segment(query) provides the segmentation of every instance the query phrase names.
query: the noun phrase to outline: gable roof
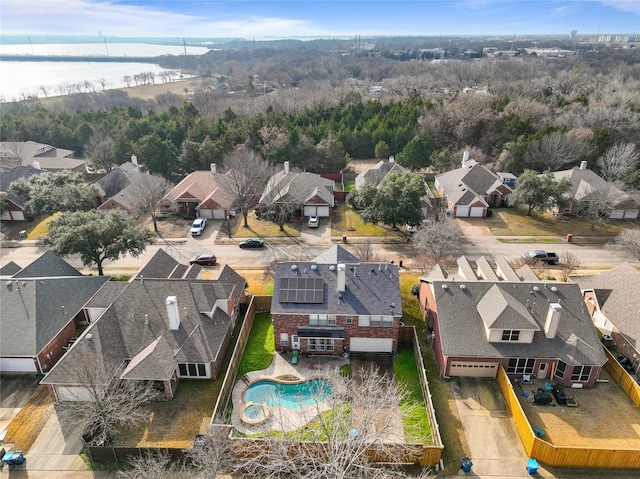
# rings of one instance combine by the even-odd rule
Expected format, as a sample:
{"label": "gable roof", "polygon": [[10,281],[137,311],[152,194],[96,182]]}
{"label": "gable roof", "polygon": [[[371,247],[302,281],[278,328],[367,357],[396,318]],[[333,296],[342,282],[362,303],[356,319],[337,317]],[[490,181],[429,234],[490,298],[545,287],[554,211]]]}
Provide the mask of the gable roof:
{"label": "gable roof", "polygon": [[32,141],[24,142],[0,142],[1,169],[5,171],[20,165],[25,166],[32,166],[36,160],[42,169],[74,169],[87,162],[84,160],[72,158],[74,152],[71,150],[60,148]]}
{"label": "gable roof", "polygon": [[511,188],[503,184],[500,178],[481,164],[474,164],[471,166],[466,166],[440,174],[435,177],[438,184],[444,191],[448,199],[455,205],[463,206],[472,204],[479,201],[488,206],[484,198],[493,192],[499,189],[503,189],[508,193],[512,192]]}
{"label": "gable roof", "polygon": [[179,200],[184,201],[193,201],[199,205],[206,202],[212,202],[222,208],[230,208],[233,204],[234,196],[219,184],[218,178],[229,173],[214,173],[209,170],[199,170],[191,173],[181,181],[165,196],[164,201],[172,204]]}
{"label": "gable roof", "polygon": [[35,168],[32,166],[18,166],[8,171],[0,174],[0,191],[7,192],[7,199],[20,208],[24,208],[24,199],[16,195],[10,191],[10,184],[21,178],[43,173],[42,170]]}
{"label": "gable roof", "polygon": [[334,187],[334,181],[323,177],[318,174],[306,172],[292,172],[280,171],[270,178],[259,203],[272,203],[286,199],[290,199],[298,202],[301,204],[324,204],[334,206],[334,199],[333,195]]}
{"label": "gable roof", "polygon": [[11,276],[13,275],[22,269],[19,265],[12,261],[10,261],[10,262],[0,268],[0,276]]}
{"label": "gable roof", "polygon": [[[346,265],[345,280],[345,291],[340,293],[337,289],[337,263],[325,262],[331,257],[347,259],[356,258],[339,246],[334,246],[335,251],[318,257],[322,262],[313,261],[303,262],[285,262],[277,264],[271,310],[272,314],[308,314],[319,313],[349,315],[383,315],[402,316],[402,307],[397,265],[388,263],[362,263],[358,261],[341,263]],[[288,292],[293,288],[302,291],[305,297],[309,297],[312,302],[300,302]]]}
{"label": "gable roof", "polygon": [[597,191],[609,191],[613,201],[613,206],[625,202],[630,202],[638,205],[634,198],[613,184],[605,180],[591,170],[586,168],[575,167],[568,170],[557,171],[552,173],[556,180],[567,178],[571,183],[571,187],[567,193],[568,197],[573,198],[577,201],[583,201]]}
{"label": "gable roof", "polygon": [[80,272],[64,260],[50,251],[47,251],[27,266],[12,276],[15,278],[52,277],[57,276],[84,276]]}
{"label": "gable roof", "polygon": [[24,277],[14,281],[9,281],[0,288],[0,326],[2,330],[0,337],[0,350],[3,356],[35,356],[82,310],[84,306],[110,278],[103,276],[92,277],[79,275],[81,276]]}
{"label": "gable roof", "polygon": [[319,264],[329,264],[348,263],[359,264],[360,262],[359,258],[358,258],[340,245],[334,245],[313,259],[312,261]]}
{"label": "gable roof", "polygon": [[358,189],[363,187],[366,184],[371,184],[375,186],[379,186],[389,173],[394,172],[406,173],[410,171],[408,170],[394,161],[388,161],[382,160],[372,167],[358,174],[355,180],[356,186]]}
{"label": "gable roof", "polygon": [[640,321],[637,316],[640,309],[640,271],[628,263],[624,262],[611,269],[594,276],[582,276],[574,278],[582,290],[595,290],[601,312],[638,348],[640,344]]}
{"label": "gable roof", "polygon": [[94,185],[97,190],[99,195],[103,197],[112,197],[130,185],[133,176],[138,174],[138,167],[131,162],[126,162],[111,171],[95,182]]}
{"label": "gable roof", "polygon": [[[505,282],[477,281],[453,282],[449,280],[429,279],[436,302],[439,333],[443,354],[447,356],[455,356],[485,358],[542,358],[559,359],[571,365],[593,365],[602,366],[607,360],[583,300],[577,284],[554,282],[552,287],[535,282]],[[485,324],[495,317],[494,327],[510,329],[516,325],[535,330],[532,343],[492,342],[486,341]],[[550,303],[561,303],[562,311],[555,338],[547,338],[544,332],[544,326]],[[493,300],[502,305],[503,316],[491,311],[490,305]],[[464,289],[458,286],[464,284]]]}

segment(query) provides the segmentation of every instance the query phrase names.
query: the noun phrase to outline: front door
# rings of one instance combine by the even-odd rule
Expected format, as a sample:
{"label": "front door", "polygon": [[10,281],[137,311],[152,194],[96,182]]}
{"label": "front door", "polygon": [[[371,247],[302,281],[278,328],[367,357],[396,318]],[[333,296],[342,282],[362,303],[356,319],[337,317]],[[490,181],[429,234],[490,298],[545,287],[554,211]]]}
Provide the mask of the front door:
{"label": "front door", "polygon": [[299,350],[300,348],[300,341],[298,336],[296,335],[292,335],[292,349],[296,349]]}
{"label": "front door", "polygon": [[541,363],[537,374],[537,378],[539,379],[543,379],[547,378],[547,373],[546,371],[547,367],[547,363]]}

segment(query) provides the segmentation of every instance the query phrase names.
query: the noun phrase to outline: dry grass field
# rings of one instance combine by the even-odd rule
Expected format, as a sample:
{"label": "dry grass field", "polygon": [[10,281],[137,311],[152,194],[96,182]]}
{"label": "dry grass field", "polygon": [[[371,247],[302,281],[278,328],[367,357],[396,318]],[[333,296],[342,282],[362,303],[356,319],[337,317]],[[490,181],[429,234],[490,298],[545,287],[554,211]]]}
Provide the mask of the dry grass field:
{"label": "dry grass field", "polygon": [[53,411],[53,404],[48,392],[48,388],[42,385],[37,387],[35,391],[27,402],[13,419],[7,428],[7,436],[3,442],[7,444],[13,444],[13,449],[20,450],[28,452],[42,430]]}
{"label": "dry grass field", "polygon": [[[532,427],[545,430],[543,439],[557,446],[623,449],[640,449],[640,410],[628,398],[607,372],[603,370],[600,375],[600,379],[608,379],[609,383],[598,383],[595,387],[587,389],[578,389],[564,388],[566,395],[574,397],[578,404],[577,407],[554,405],[537,405],[529,402],[522,395],[518,396]],[[523,386],[527,392],[542,386],[543,381],[536,381],[535,385]],[[521,391],[517,385],[514,391]]]}

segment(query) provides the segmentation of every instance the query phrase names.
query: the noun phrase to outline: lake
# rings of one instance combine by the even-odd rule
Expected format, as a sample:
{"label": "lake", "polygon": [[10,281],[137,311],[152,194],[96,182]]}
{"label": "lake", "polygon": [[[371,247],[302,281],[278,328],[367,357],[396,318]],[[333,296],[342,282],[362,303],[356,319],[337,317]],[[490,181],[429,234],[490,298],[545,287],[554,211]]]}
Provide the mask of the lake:
{"label": "lake", "polygon": [[[159,74],[171,71],[154,64],[144,63],[98,62],[55,62],[3,61],[0,70],[0,102],[18,100],[35,95],[39,97],[64,95],[72,91],[96,91],[126,87],[125,76],[133,77],[147,72],[155,73],[155,83],[162,83]],[[131,57],[171,55],[184,55],[184,46],[144,44],[128,44],[122,43],[106,44],[96,43],[92,44],[52,44],[0,45],[0,53],[6,54],[33,55],[106,56],[127,56]],[[187,46],[187,54],[193,55],[206,53],[207,47]],[[172,80],[179,80],[177,74]]]}

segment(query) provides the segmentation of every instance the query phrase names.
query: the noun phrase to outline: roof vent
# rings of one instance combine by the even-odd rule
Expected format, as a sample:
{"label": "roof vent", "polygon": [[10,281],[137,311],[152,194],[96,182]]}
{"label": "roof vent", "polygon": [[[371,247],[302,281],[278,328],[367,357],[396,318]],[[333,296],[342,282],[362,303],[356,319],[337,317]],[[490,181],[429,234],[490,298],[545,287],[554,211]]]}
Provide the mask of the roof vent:
{"label": "roof vent", "polygon": [[442,289],[444,290],[448,289],[448,285],[446,284],[442,284]]}
{"label": "roof vent", "polygon": [[91,333],[90,333],[86,335],[86,339],[89,341],[93,340],[93,337]]}
{"label": "roof vent", "polygon": [[329,270],[331,271],[335,271],[336,268],[335,265],[334,266],[333,264],[329,266]]}
{"label": "roof vent", "polygon": [[310,266],[311,270],[313,270],[313,271],[317,270],[317,266],[318,265],[314,264]]}
{"label": "roof vent", "polygon": [[298,268],[299,267],[295,264],[293,264],[292,266],[291,264],[291,269],[292,271],[296,271]]}
{"label": "roof vent", "polygon": [[556,293],[558,292],[558,288],[554,286],[550,288],[552,292]]}
{"label": "roof vent", "polygon": [[465,290],[466,288],[467,287],[463,284],[459,284],[461,285],[459,286],[461,290]]}
{"label": "roof vent", "polygon": [[539,292],[540,290],[541,289],[537,286],[533,286],[533,289],[532,287],[533,292]]}

